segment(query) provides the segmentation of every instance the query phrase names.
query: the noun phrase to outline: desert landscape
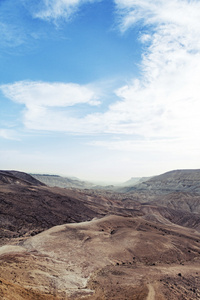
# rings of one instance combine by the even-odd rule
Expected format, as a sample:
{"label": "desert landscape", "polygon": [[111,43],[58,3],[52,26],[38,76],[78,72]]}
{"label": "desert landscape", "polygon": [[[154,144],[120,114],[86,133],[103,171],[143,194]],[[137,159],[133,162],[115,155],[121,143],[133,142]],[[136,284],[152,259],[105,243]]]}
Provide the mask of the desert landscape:
{"label": "desert landscape", "polygon": [[0,206],[0,300],[200,300],[200,63],[200,0],[37,0],[0,0]]}
{"label": "desert landscape", "polygon": [[81,189],[68,187],[47,186],[32,175],[16,171],[0,171],[0,227],[1,240],[0,245],[0,298],[4,300],[39,299],[109,299],[144,299],[148,300],[181,299],[200,299],[200,170],[181,170],[170,172],[136,183],[132,186],[84,188],[82,184]]}

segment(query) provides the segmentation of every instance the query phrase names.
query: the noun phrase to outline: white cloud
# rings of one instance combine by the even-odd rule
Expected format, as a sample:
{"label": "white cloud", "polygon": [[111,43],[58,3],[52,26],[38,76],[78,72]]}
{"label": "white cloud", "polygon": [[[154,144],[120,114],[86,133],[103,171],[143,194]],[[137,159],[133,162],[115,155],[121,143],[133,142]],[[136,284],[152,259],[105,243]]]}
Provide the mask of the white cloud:
{"label": "white cloud", "polygon": [[20,138],[19,140],[18,135],[14,130],[10,129],[0,128],[0,138],[2,138],[10,140],[18,140],[19,142]]}
{"label": "white cloud", "polygon": [[54,83],[40,82],[23,81],[10,84],[1,85],[0,89],[7,98],[17,103],[25,105],[24,116],[24,123],[27,128],[41,130],[62,131],[77,132],[88,133],[96,129],[90,129],[90,124],[88,124],[87,120],[81,120],[71,117],[68,111],[69,107],[75,106],[79,104],[86,104],[91,106],[95,106],[100,104],[96,90],[89,86],[85,86],[72,83]]}
{"label": "white cloud", "polygon": [[140,80],[134,80],[132,84],[122,87],[116,91],[117,96],[122,99],[110,107],[108,114],[112,120],[118,120],[111,132],[117,132],[127,134],[136,134],[146,138],[154,138],[189,139],[193,137],[192,141],[200,146],[200,140],[198,132],[198,128],[200,128],[200,119],[198,113],[200,109],[200,36],[200,1],[172,0],[167,1],[159,0],[155,1],[119,0],[115,0],[121,18],[120,27],[122,31],[126,30],[131,27],[137,22],[142,22],[145,26],[145,32],[140,38],[146,48],[143,57],[141,64],[142,75]]}
{"label": "white cloud", "polygon": [[200,25],[199,24],[199,1],[181,0],[171,0],[167,1],[163,0],[153,0],[155,1],[147,0],[114,0],[119,13],[121,17],[121,30],[126,30],[137,22],[142,21],[145,25],[149,25],[158,26],[165,24],[172,24],[180,26],[188,27],[189,30],[194,28],[197,32]]}
{"label": "white cloud", "polygon": [[0,88],[6,97],[12,100],[17,103],[24,104],[28,107],[64,107],[71,106],[82,103],[87,103],[91,105],[98,105],[97,97],[92,89],[86,86],[82,86],[77,84],[71,83],[55,83],[39,82],[25,81],[21,81],[13,84],[9,84],[1,85]]}
{"label": "white cloud", "polygon": [[42,0],[39,6],[37,6],[37,10],[35,10],[33,14],[35,18],[39,18],[45,20],[51,21],[51,20],[55,21],[61,18],[66,20],[70,20],[75,13],[76,13],[80,6],[84,4],[85,3],[90,3],[100,1],[98,0],[53,0],[55,1],[49,0]]}
{"label": "white cloud", "polygon": [[6,47],[16,47],[20,46],[25,43],[26,38],[25,34],[16,26],[11,24],[7,24],[4,22],[0,22],[0,34],[1,44],[0,46],[1,48]]}

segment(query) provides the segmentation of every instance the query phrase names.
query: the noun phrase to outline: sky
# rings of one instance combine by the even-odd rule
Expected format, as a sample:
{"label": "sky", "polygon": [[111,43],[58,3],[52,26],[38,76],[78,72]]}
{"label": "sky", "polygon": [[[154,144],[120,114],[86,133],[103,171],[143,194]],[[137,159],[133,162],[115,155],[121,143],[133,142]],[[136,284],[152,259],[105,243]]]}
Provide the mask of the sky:
{"label": "sky", "polygon": [[31,173],[50,174],[58,174],[64,176],[72,176],[91,181],[123,182],[133,177],[151,176],[177,169],[200,169],[200,0],[194,0],[19,0],[0,0],[0,170],[18,170]]}

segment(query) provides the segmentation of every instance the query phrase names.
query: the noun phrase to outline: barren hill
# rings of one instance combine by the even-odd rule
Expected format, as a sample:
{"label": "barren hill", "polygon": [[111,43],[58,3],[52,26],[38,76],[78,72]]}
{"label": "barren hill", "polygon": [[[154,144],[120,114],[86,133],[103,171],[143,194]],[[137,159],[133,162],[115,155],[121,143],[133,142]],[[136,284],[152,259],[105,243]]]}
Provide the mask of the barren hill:
{"label": "barren hill", "polygon": [[[117,300],[170,300],[181,299],[185,300],[200,299],[200,196],[197,192],[198,182],[198,169],[195,174],[191,174],[192,170],[184,173],[186,177],[180,177],[182,172],[176,171],[159,176],[150,180],[152,188],[132,190],[127,193],[119,193],[111,191],[88,189],[66,189],[46,186],[26,173],[14,171],[0,171],[0,177],[0,276],[0,299],[7,300],[60,299]],[[184,178],[186,186],[192,191],[174,191],[174,187]],[[160,192],[158,183],[160,182]]]}
{"label": "barren hill", "polygon": [[15,184],[28,186],[32,185],[37,186],[44,186],[45,184],[36,179],[30,175],[26,173],[17,171],[0,171],[0,184]]}
{"label": "barren hill", "polygon": [[[198,229],[200,228],[200,196],[187,193],[170,193],[163,195],[152,194],[147,191],[142,191],[123,194],[100,190],[86,190],[54,188],[39,185],[41,184],[36,180],[36,186],[26,180],[17,178],[12,175],[8,174],[6,183],[0,183],[0,233],[1,237],[0,244],[5,243],[9,238],[13,237],[26,236],[31,234],[34,235],[53,226],[68,223],[80,222],[90,220],[95,217],[101,217],[110,214],[131,216],[144,215],[148,219],[153,219],[157,222],[162,219],[163,223],[170,222],[180,225]],[[22,178],[27,178],[24,172]]]}
{"label": "barren hill", "polygon": [[29,181],[17,178],[13,175],[3,173],[3,179],[0,183],[0,238],[1,236],[0,244],[6,243],[9,238],[15,238],[30,235],[34,235],[53,226],[68,223],[80,222],[90,220],[95,217],[103,216],[110,213],[119,214],[137,215],[138,211],[134,209],[128,209],[124,208],[120,200],[107,198],[104,194],[94,193],[91,195],[81,190],[76,190],[57,188],[53,188],[45,186],[36,180],[33,182],[38,185],[34,185]]}
{"label": "barren hill", "polygon": [[146,190],[156,192],[162,194],[175,191],[188,192],[196,193],[200,194],[200,169],[196,169],[198,170],[177,170],[168,172],[158,176],[155,176],[146,181],[129,188],[124,189],[124,192],[128,192],[136,190]]}
{"label": "barren hill", "polygon": [[[7,290],[22,287],[27,291],[34,292],[43,296],[48,293],[56,299],[89,299],[93,300],[102,299],[116,299],[120,300],[131,299],[166,299],[170,300],[181,299],[200,299],[200,283],[199,279],[200,265],[200,234],[192,230],[186,229],[179,226],[157,225],[140,217],[130,218],[119,216],[108,216],[103,218],[77,224],[69,224],[54,227],[22,242],[17,245],[4,246],[0,248],[0,272],[3,276],[2,282],[7,284]],[[5,290],[0,284],[0,293],[5,294]]]}
{"label": "barren hill", "polygon": [[60,194],[59,191],[53,191],[48,187],[22,186],[17,184],[13,185],[0,186],[0,227],[1,243],[3,238],[18,237],[27,234],[35,234],[41,231],[56,225],[71,222],[78,222],[90,219],[99,214],[88,207],[81,201],[77,200],[76,197],[69,197],[66,195]]}

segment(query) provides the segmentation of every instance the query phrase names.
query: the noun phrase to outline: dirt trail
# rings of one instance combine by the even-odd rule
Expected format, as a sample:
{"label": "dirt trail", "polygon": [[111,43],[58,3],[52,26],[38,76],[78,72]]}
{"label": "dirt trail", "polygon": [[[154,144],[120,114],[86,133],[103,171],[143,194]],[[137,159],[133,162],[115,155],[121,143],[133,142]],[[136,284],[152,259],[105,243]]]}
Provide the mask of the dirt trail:
{"label": "dirt trail", "polygon": [[147,297],[147,300],[155,300],[155,292],[154,287],[150,284],[148,285],[149,291],[149,293]]}

